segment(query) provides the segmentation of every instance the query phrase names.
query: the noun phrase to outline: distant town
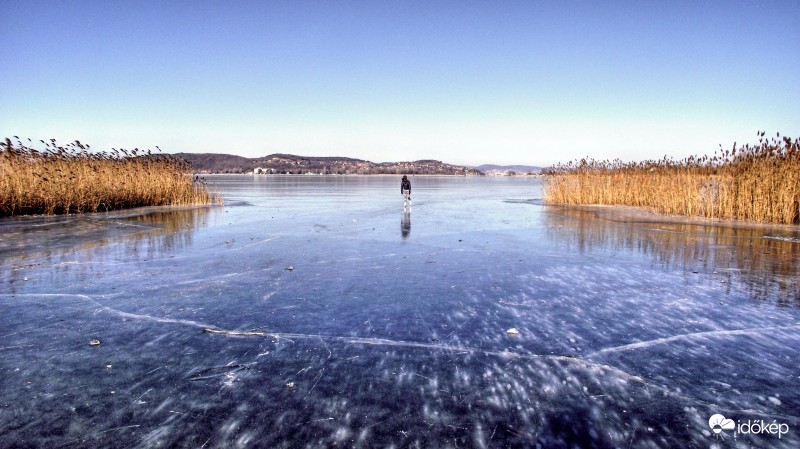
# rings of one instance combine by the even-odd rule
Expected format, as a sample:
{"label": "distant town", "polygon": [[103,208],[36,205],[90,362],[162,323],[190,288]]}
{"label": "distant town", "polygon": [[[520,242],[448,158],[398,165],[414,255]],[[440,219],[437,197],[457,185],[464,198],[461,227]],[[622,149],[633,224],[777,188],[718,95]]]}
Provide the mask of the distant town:
{"label": "distant town", "polygon": [[274,154],[258,158],[248,158],[234,155],[214,153],[177,153],[173,155],[191,163],[194,172],[200,174],[241,174],[245,173],[262,174],[325,175],[378,175],[401,174],[474,176],[498,176],[535,175],[540,173],[541,167],[516,165],[510,166],[486,165],[471,167],[448,164],[435,160],[423,160],[403,162],[390,162],[376,163],[364,160],[344,157],[309,157],[286,154]]}

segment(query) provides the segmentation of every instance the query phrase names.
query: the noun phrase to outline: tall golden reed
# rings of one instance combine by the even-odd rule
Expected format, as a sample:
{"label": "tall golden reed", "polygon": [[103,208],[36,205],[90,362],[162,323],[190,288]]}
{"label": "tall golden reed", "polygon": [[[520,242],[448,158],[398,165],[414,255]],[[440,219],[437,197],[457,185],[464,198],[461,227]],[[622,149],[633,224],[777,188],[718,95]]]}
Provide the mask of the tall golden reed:
{"label": "tall golden reed", "polygon": [[713,156],[691,157],[678,161],[667,158],[657,161],[634,162],[582,160],[554,166],[546,169],[545,202],[562,204],[588,204],[627,205],[648,208],[659,213],[786,224],[800,224],[800,139],[785,137],[764,138],[764,132],[758,132],[759,144],[739,147],[734,143],[732,150],[723,151]]}
{"label": "tall golden reed", "polygon": [[109,152],[91,152],[89,146],[77,141],[60,147],[53,138],[50,142],[40,141],[46,148],[41,151],[23,144],[16,138],[16,144],[7,138],[0,145],[0,216],[7,216],[27,214],[63,214],[104,211],[145,206],[210,204],[221,200],[210,194],[204,181],[193,177],[189,164],[174,157],[135,149],[131,151],[113,149]]}

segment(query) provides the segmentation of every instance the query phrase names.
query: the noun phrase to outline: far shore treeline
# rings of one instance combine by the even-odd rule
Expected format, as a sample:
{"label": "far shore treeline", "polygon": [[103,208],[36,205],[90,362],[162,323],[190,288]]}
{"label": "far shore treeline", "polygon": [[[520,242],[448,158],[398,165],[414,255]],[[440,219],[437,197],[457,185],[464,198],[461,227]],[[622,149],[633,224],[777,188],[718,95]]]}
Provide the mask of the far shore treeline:
{"label": "far shore treeline", "polygon": [[39,140],[44,148],[36,149],[31,141],[25,145],[15,135],[16,143],[7,138],[0,145],[0,217],[34,214],[62,214],[105,211],[146,206],[183,205],[208,205],[222,199],[210,194],[202,178],[193,178],[190,164],[176,157],[154,153],[150,151],[115,149],[99,152],[91,151],[90,146],[77,141],[61,146],[53,138],[49,141]]}
{"label": "far shore treeline", "polygon": [[387,162],[377,163],[365,160],[346,157],[327,157],[301,156],[281,153],[255,158],[247,158],[235,155],[216,153],[178,153],[174,155],[190,162],[195,173],[210,173],[228,174],[251,173],[276,174],[306,174],[373,175],[421,174],[432,175],[482,175],[481,171],[470,167],[449,164],[435,160],[423,160],[400,162]]}
{"label": "far shore treeline", "polygon": [[765,132],[758,132],[759,144],[739,147],[734,143],[731,150],[721,150],[713,156],[690,157],[679,161],[666,158],[656,161],[625,163],[619,160],[611,161],[582,160],[554,166],[545,170],[545,202],[559,204],[582,204],[627,205],[647,208],[658,213],[705,217],[719,219],[735,219],[766,223],[800,224],[800,140],[778,135],[771,138],[765,137]]}

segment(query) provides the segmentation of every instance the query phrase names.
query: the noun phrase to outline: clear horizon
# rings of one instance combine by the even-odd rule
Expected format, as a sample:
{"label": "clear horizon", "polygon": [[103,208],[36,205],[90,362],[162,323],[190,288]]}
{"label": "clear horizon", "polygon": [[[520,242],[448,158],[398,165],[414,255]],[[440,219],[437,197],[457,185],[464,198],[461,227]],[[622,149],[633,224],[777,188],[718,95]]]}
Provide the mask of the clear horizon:
{"label": "clear horizon", "polygon": [[461,165],[547,165],[582,158],[638,160],[711,154],[721,146],[757,142],[756,131],[800,137],[800,60],[800,31],[795,23],[800,14],[800,2],[607,2],[318,2],[171,2],[160,4],[43,1],[5,3],[0,21],[0,79],[0,136],[86,142],[96,149],[161,147],[165,152],[224,153],[256,158],[274,153],[350,157],[377,162],[430,159]]}

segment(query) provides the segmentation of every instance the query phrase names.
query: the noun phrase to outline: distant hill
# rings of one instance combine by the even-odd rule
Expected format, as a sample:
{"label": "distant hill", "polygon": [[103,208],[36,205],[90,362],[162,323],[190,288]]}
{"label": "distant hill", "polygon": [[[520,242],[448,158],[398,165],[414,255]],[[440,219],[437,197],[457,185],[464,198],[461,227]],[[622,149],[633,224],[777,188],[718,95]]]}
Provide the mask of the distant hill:
{"label": "distant hill", "polygon": [[195,173],[251,173],[260,168],[262,173],[283,174],[429,174],[456,175],[483,175],[480,171],[473,168],[448,164],[434,160],[422,160],[406,162],[394,162],[376,163],[364,160],[344,157],[309,157],[286,154],[274,154],[257,158],[247,158],[235,155],[212,153],[175,153],[174,156],[184,159],[192,164],[192,168]]}
{"label": "distant hill", "polygon": [[474,168],[488,175],[497,174],[539,174],[543,167],[523,165],[503,165],[485,164],[472,168]]}
{"label": "distant hill", "polygon": [[241,173],[251,164],[250,159],[243,157],[234,155],[214,153],[176,153],[175,156],[188,161],[192,164],[193,171],[200,173]]}

